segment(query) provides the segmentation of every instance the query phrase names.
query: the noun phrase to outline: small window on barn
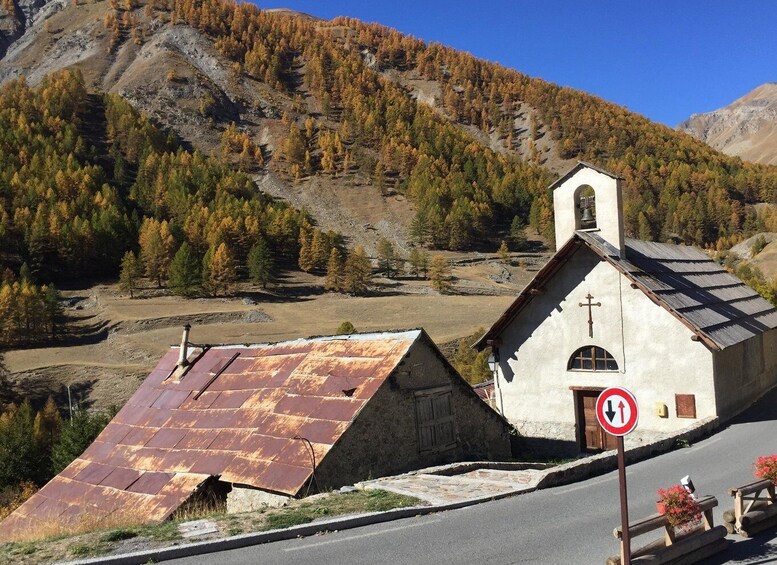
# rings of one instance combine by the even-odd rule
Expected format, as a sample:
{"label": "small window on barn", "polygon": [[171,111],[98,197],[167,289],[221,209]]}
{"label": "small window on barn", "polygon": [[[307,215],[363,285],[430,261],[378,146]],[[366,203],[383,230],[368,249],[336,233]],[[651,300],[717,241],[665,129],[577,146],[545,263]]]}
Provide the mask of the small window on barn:
{"label": "small window on barn", "polygon": [[618,367],[617,363],[611,354],[601,347],[591,345],[578,349],[571,357],[568,364],[568,370],[581,371],[591,371],[598,372],[617,371]]}
{"label": "small window on barn", "polygon": [[451,390],[447,387],[424,390],[416,393],[416,408],[419,448],[420,452],[441,451],[452,447],[456,445]]}
{"label": "small window on barn", "polygon": [[676,414],[678,418],[696,418],[695,395],[691,394],[675,394]]}

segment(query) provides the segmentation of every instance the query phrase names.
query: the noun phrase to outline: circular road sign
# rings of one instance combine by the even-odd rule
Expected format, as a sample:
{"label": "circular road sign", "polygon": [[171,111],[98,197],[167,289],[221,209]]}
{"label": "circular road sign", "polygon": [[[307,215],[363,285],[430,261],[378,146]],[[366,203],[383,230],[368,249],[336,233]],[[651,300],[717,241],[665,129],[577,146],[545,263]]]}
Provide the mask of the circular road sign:
{"label": "circular road sign", "polygon": [[638,407],[634,395],[626,389],[621,387],[611,387],[604,390],[597,399],[596,406],[596,415],[599,423],[605,431],[614,436],[624,436],[630,433],[636,426],[638,419]]}

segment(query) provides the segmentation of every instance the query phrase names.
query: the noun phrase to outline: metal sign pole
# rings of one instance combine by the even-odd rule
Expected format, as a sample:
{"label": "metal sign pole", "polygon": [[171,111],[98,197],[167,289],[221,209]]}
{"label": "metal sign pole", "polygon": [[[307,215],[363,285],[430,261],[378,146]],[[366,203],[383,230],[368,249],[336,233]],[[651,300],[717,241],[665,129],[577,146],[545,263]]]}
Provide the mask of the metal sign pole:
{"label": "metal sign pole", "polygon": [[624,436],[631,432],[637,426],[639,411],[637,401],[633,394],[623,387],[611,387],[604,390],[597,399],[596,406],[596,414],[598,422],[605,432],[617,438],[617,452],[621,514],[621,564],[626,565],[631,565],[631,555],[625,461]]}
{"label": "metal sign pole", "polygon": [[627,488],[625,466],[625,457],[624,440],[623,436],[617,436],[617,452],[620,494],[621,518],[622,544],[621,542],[621,563],[624,565],[631,565],[630,533],[629,530],[628,505]]}

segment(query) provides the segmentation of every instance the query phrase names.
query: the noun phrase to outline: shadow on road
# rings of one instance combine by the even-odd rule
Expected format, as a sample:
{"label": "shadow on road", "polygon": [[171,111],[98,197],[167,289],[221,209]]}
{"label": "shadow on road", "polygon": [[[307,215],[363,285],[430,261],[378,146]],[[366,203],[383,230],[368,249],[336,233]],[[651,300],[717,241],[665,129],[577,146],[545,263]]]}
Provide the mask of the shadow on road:
{"label": "shadow on road", "polygon": [[729,545],[727,550],[713,557],[708,558],[705,562],[709,565],[721,565],[725,563],[746,563],[752,565],[771,563],[777,562],[777,543],[774,538],[774,531],[766,531],[751,538],[738,541]]}
{"label": "shadow on road", "polygon": [[728,425],[731,426],[739,424],[777,420],[777,387],[775,387],[761,398],[758,402],[730,421]]}

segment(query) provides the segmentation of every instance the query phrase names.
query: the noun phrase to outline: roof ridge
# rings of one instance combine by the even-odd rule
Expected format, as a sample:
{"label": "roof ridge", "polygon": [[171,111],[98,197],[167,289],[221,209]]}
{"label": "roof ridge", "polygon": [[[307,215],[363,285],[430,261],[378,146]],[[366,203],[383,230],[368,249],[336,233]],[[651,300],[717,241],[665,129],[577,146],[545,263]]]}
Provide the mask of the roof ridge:
{"label": "roof ridge", "polygon": [[[218,350],[240,348],[254,348],[317,342],[328,341],[340,341],[375,340],[381,337],[393,338],[409,337],[413,336],[415,340],[420,334],[423,328],[412,328],[414,329],[400,330],[379,331],[348,334],[336,334],[304,337],[274,342],[267,342],[232,344],[225,343],[219,344],[202,344]],[[171,349],[181,347],[177,344],[169,346]]]}

